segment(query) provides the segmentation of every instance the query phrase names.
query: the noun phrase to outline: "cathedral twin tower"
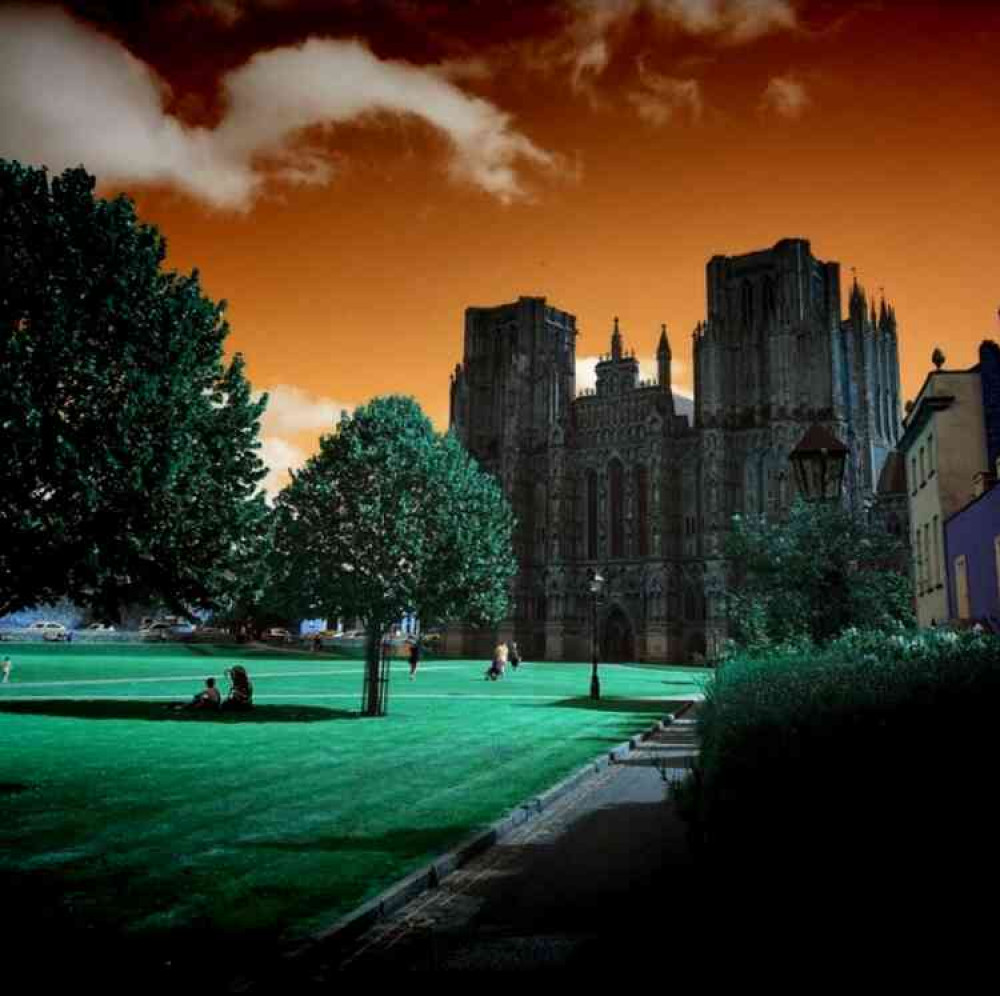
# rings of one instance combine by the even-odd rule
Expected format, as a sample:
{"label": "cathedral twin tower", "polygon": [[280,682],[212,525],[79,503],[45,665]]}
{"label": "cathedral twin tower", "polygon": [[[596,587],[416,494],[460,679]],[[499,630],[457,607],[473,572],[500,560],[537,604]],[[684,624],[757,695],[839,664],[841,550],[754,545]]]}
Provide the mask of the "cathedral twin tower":
{"label": "cathedral twin tower", "polygon": [[[872,500],[883,464],[901,435],[899,367],[895,313],[883,303],[877,313],[855,281],[846,320],[842,321],[839,264],[816,260],[806,240],[784,239],[768,250],[710,260],[707,266],[708,318],[694,328],[694,422],[679,411],[671,387],[671,350],[664,326],[657,346],[657,379],[642,382],[635,353],[626,351],[616,317],[609,352],[598,361],[596,389],[575,392],[576,318],[538,298],[523,297],[513,304],[466,310],[463,360],[451,381],[450,422],[467,449],[500,480],[516,514],[515,550],[519,564],[511,616],[500,628],[499,637],[517,640],[526,658],[588,660],[591,640],[589,576],[596,569],[608,580],[597,623],[603,660],[675,661],[715,655],[725,634],[723,596],[727,577],[721,543],[733,513],[784,514],[795,494],[787,456],[814,422],[824,425],[850,448],[844,491],[855,509]],[[485,657],[498,634],[456,627],[447,633],[449,651]]]}

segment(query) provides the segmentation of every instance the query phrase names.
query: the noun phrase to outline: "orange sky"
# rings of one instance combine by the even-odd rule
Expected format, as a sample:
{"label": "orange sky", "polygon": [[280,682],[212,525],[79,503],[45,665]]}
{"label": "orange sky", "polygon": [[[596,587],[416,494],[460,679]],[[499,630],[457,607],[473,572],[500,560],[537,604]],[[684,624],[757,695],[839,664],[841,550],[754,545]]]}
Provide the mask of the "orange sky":
{"label": "orange sky", "polygon": [[[320,398],[352,405],[384,392],[413,393],[441,428],[447,423],[448,374],[461,357],[463,309],[540,294],[579,318],[578,358],[606,350],[612,317],[620,314],[627,344],[651,359],[661,321],[669,325],[678,388],[690,391],[690,330],[704,315],[704,266],[710,255],[748,252],[789,236],[808,238],[817,257],[841,261],[845,289],[853,266],[871,293],[883,286],[898,315],[904,396],[917,393],[937,344],[955,367],[972,365],[981,339],[1000,335],[995,317],[1000,300],[998,218],[1000,4],[857,4],[758,0],[776,18],[762,28],[742,20],[748,0],[610,0],[606,3],[480,3],[476,20],[462,4],[389,4],[373,22],[338,22],[292,0],[192,0],[187,21],[116,23],[93,2],[77,8],[173,86],[172,107],[189,122],[214,122],[227,112],[212,90],[219,76],[261,49],[316,37],[360,36],[378,59],[429,63],[462,58],[468,70],[450,84],[512,116],[508,126],[554,159],[551,168],[519,160],[512,165],[527,196],[509,201],[448,173],[453,153],[441,130],[415,114],[372,113],[309,133],[334,176],[311,187],[267,182],[243,211],[215,207],[173,185],[110,179],[102,190],[126,190],[167,237],[171,267],[200,269],[208,294],[230,301],[231,349],[244,352],[255,388],[296,387],[304,404]],[[304,452],[316,441],[317,429],[269,424],[265,432]],[[215,80],[202,59],[181,59],[170,46],[183,33],[204,56],[220,52]],[[596,68],[581,70],[587,51],[601,54]]]}

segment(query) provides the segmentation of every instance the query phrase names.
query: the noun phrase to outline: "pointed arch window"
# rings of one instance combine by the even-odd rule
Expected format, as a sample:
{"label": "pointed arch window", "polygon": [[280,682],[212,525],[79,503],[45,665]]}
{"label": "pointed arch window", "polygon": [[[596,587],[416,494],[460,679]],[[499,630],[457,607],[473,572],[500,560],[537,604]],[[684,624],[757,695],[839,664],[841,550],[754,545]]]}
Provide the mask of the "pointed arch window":
{"label": "pointed arch window", "polygon": [[649,555],[648,495],[649,491],[648,478],[648,470],[643,464],[637,464],[634,470],[636,502],[636,546],[637,554],[642,557]]}
{"label": "pointed arch window", "polygon": [[754,300],[753,287],[750,281],[746,279],[743,283],[741,290],[741,299],[742,313],[745,327],[750,328],[753,326],[754,318]]}
{"label": "pointed arch window", "polygon": [[609,513],[610,557],[615,558],[622,558],[624,554],[624,474],[622,464],[618,459],[613,459],[609,466]]}
{"label": "pointed arch window", "polygon": [[692,582],[686,588],[684,592],[684,615],[687,620],[698,621],[705,618],[705,605],[704,596],[699,590],[696,582]]}

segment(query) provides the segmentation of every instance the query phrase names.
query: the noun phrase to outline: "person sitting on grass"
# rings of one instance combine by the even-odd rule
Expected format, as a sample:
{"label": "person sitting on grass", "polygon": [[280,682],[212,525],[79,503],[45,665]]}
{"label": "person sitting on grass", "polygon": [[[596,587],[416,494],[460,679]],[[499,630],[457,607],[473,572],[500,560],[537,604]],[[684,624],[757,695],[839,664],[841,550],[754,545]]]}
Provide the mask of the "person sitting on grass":
{"label": "person sitting on grass", "polygon": [[12,662],[9,656],[4,656],[2,663],[0,666],[0,671],[2,671],[2,683],[9,683],[11,672],[13,667]]}
{"label": "person sitting on grass", "polygon": [[213,676],[205,679],[205,688],[198,692],[189,703],[175,705],[168,707],[174,710],[193,710],[198,711],[202,710],[215,711],[219,710],[221,706],[221,696]]}
{"label": "person sitting on grass", "polygon": [[236,665],[225,672],[230,684],[230,691],[222,707],[227,710],[246,710],[252,707],[253,688],[246,670],[242,665]]}

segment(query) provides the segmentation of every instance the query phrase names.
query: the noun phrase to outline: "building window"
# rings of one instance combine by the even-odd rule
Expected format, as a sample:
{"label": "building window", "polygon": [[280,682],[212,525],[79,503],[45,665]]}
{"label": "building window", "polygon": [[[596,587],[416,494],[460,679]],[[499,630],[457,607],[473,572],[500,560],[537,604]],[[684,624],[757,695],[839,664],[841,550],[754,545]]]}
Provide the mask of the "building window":
{"label": "building window", "polygon": [[969,619],[971,615],[970,608],[966,558],[963,554],[955,558],[954,567],[957,615],[959,619]]}
{"label": "building window", "polygon": [[921,532],[918,525],[915,530],[913,546],[915,562],[915,581],[918,595],[923,595],[923,560],[922,553]]}
{"label": "building window", "polygon": [[919,458],[920,480],[922,486],[926,481],[925,454],[925,450],[922,445],[919,450]]}
{"label": "building window", "polygon": [[598,553],[597,549],[598,539],[598,496],[597,475],[595,471],[591,470],[587,472],[587,557],[592,560],[597,559]]}
{"label": "building window", "polygon": [[935,473],[934,448],[934,439],[933,434],[929,434],[927,443],[928,478]]}
{"label": "building window", "polygon": [[927,540],[928,536],[928,530],[925,524],[921,532],[922,542],[921,552],[923,569],[923,577],[922,582],[924,593],[928,593],[930,588],[930,565],[929,548]]}
{"label": "building window", "polygon": [[925,549],[928,561],[927,584],[928,589],[932,588],[936,582],[938,570],[936,556],[936,550],[932,544],[930,535],[931,527],[929,523],[924,525],[924,533]]}
{"label": "building window", "polygon": [[636,512],[637,550],[639,556],[647,556],[649,552],[648,527],[648,472],[645,466],[640,464],[635,467]]}
{"label": "building window", "polygon": [[910,475],[911,481],[911,489],[913,494],[916,494],[918,486],[918,482],[916,470],[916,457],[911,457],[911,471]]}
{"label": "building window", "polygon": [[936,586],[941,586],[942,582],[942,567],[943,563],[941,549],[940,536],[939,517],[934,515],[932,528],[934,551],[935,575],[934,579]]}
{"label": "building window", "polygon": [[624,476],[621,462],[615,458],[609,466],[609,511],[610,557],[615,558],[622,558],[624,554]]}

